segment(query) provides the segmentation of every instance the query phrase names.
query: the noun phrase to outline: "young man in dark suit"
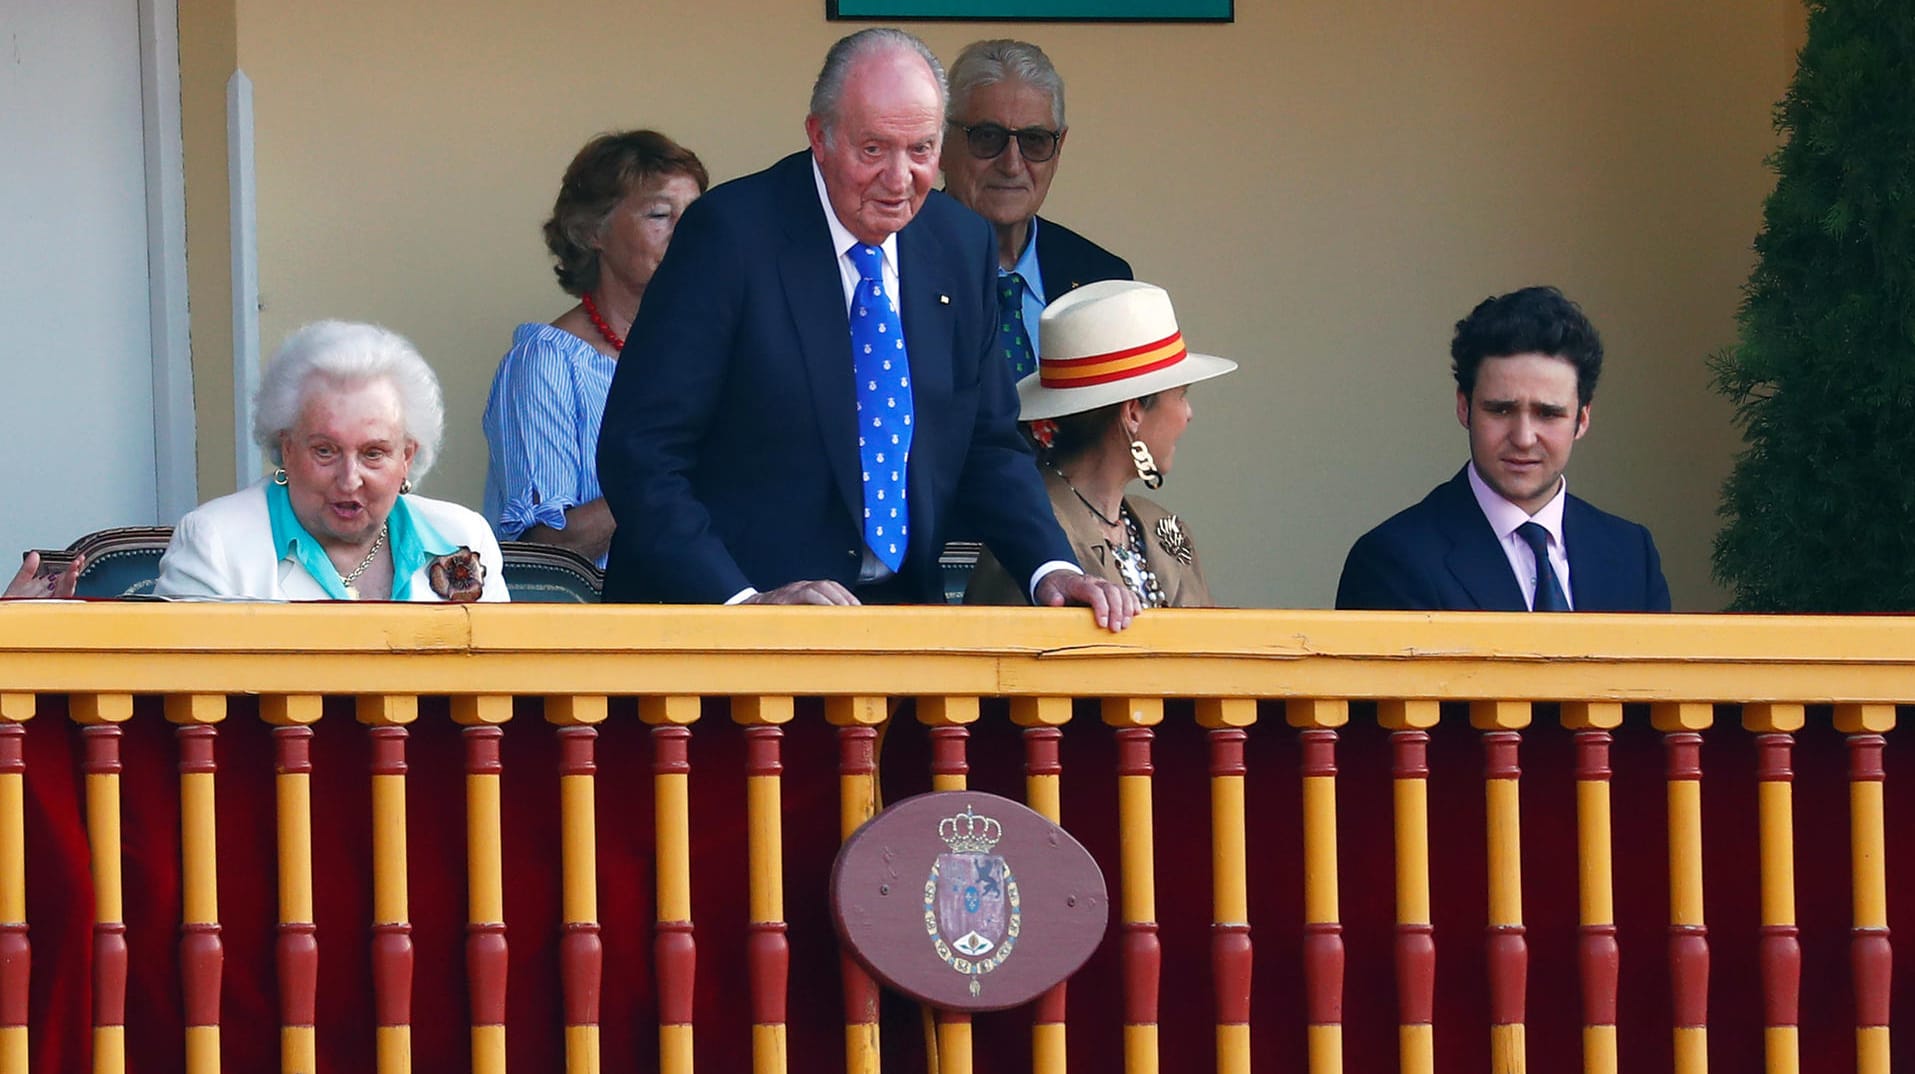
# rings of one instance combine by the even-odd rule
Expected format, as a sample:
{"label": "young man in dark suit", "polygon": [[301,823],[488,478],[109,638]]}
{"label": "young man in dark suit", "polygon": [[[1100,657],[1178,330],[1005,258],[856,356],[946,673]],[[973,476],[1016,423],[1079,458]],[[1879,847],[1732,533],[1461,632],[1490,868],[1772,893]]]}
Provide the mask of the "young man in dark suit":
{"label": "young man in dark suit", "polygon": [[1603,353],[1599,335],[1580,309],[1553,287],[1532,287],[1484,301],[1456,326],[1452,347],[1458,420],[1469,432],[1471,459],[1452,479],[1360,538],[1347,556],[1335,606],[1356,609],[1646,612],[1670,610],[1670,598],[1654,542],[1646,527],[1604,512],[1567,492],[1564,473],[1574,442],[1586,434]]}
{"label": "young man in dark suit", "polygon": [[1138,609],[1134,594],[1081,573],[1056,522],[1033,461],[1014,426],[1016,400],[1007,370],[994,358],[995,313],[989,231],[975,215],[931,190],[944,126],[943,72],[926,45],[903,31],[872,28],[834,44],[815,87],[806,126],[810,148],[694,201],[649,287],[610,388],[598,451],[601,484],[619,526],[608,557],[606,600],[731,603],[942,602],[938,554],[951,517],[960,512],[1029,585],[1036,603],[1089,605],[1101,625],[1120,630]]}

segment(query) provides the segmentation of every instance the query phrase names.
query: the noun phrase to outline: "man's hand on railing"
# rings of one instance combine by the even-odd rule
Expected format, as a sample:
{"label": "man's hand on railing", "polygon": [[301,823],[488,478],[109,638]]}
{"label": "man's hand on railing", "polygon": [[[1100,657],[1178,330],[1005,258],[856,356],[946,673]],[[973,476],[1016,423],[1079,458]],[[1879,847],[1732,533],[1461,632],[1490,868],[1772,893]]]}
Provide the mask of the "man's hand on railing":
{"label": "man's hand on railing", "polygon": [[84,556],[78,556],[59,574],[39,577],[40,558],[37,552],[29,551],[24,556],[22,565],[1,596],[8,598],[44,598],[65,599],[73,597],[78,576],[84,565]]}
{"label": "man's hand on railing", "polygon": [[821,605],[856,606],[862,602],[841,584],[832,580],[793,581],[770,591],[755,593],[743,599],[740,603],[786,605],[802,604]]}
{"label": "man's hand on railing", "polygon": [[1069,605],[1087,606],[1092,609],[1097,624],[1114,632],[1123,631],[1140,611],[1141,606],[1136,594],[1126,587],[1105,580],[1091,578],[1072,569],[1056,569],[1045,575],[1035,586],[1035,603],[1041,606],[1058,607]]}

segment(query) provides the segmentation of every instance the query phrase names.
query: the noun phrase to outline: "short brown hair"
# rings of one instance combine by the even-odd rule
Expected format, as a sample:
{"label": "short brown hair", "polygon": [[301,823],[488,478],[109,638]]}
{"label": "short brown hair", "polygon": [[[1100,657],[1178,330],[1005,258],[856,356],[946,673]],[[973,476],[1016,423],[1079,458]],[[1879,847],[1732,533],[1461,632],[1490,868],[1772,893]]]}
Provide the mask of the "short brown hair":
{"label": "short brown hair", "polygon": [[578,297],[596,288],[600,271],[598,250],[591,244],[620,200],[653,178],[681,174],[694,180],[702,194],[709,185],[708,173],[696,154],[662,133],[647,129],[603,134],[594,138],[579,151],[566,170],[551,218],[542,225],[547,246],[557,261],[554,270],[561,288]]}

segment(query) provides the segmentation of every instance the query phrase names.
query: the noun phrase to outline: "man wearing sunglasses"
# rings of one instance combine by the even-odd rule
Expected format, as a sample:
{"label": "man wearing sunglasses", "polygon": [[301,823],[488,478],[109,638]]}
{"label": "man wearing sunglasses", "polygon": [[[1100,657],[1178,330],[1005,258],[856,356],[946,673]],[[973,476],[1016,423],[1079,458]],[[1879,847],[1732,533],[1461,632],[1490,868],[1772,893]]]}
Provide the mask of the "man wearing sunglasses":
{"label": "man wearing sunglasses", "polygon": [[1047,55],[1037,45],[1002,38],[967,45],[950,69],[949,121],[941,157],[947,192],[993,224],[999,259],[1000,344],[1016,378],[1034,371],[1038,344],[1039,316],[1047,302],[1083,284],[1108,279],[1132,280],[1131,266],[1123,259],[1053,221],[1037,217],[1055,175],[1067,131],[1063,82]]}

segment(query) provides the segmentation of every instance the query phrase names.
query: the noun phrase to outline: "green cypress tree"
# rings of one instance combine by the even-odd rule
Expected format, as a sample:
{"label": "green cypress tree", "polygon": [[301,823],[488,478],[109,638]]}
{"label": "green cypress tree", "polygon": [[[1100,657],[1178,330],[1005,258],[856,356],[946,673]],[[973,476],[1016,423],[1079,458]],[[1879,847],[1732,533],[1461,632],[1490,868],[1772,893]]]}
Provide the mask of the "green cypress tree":
{"label": "green cypress tree", "polygon": [[1745,289],[1737,343],[1711,359],[1715,388],[1732,400],[1747,444],[1725,486],[1714,556],[1715,578],[1733,590],[1736,610],[1815,612],[1915,610],[1915,0],[1810,0],[1808,30],[1795,79],[1774,115],[1784,145],[1769,159],[1778,176],[1756,245],[1759,260]]}

